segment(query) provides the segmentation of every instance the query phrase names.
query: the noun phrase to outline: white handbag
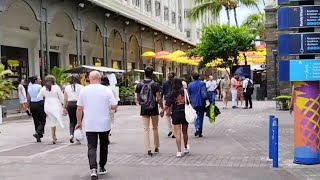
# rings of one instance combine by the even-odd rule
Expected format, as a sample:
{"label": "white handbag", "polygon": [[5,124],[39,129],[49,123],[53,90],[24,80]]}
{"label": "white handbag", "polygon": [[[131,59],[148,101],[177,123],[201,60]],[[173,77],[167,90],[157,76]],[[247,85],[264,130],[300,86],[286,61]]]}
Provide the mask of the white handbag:
{"label": "white handbag", "polygon": [[195,121],[197,117],[196,111],[193,108],[191,104],[189,96],[187,91],[185,88],[184,92],[185,100],[185,115],[186,121],[190,124],[194,124]]}

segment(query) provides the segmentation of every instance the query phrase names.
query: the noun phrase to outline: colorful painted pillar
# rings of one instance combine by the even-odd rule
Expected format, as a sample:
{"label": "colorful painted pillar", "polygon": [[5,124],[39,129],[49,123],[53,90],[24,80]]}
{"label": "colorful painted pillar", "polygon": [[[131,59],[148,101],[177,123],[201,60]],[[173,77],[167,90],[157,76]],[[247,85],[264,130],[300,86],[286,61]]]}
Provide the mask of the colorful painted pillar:
{"label": "colorful painted pillar", "polygon": [[320,132],[319,134],[320,126],[320,94],[319,81],[315,81],[311,82],[294,82],[294,145],[294,163],[301,164],[311,165],[320,163]]}

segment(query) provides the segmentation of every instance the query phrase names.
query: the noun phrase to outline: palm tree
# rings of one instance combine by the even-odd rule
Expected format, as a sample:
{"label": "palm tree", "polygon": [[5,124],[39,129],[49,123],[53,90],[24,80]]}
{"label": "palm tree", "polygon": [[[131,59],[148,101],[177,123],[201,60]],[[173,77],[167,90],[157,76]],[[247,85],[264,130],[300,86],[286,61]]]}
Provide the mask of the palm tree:
{"label": "palm tree", "polygon": [[220,15],[221,10],[224,8],[226,11],[227,15],[228,23],[230,23],[230,11],[232,8],[233,0],[195,0],[195,4],[196,4],[194,8],[192,8],[188,14],[188,18],[193,21],[198,20],[201,16],[207,12],[209,12],[216,17]]}
{"label": "palm tree", "polygon": [[232,8],[234,12],[234,15],[236,26],[238,26],[237,12],[237,8],[240,6],[251,7],[256,7],[258,9],[259,13],[261,13],[260,9],[259,9],[257,0],[235,0]]}
{"label": "palm tree", "polygon": [[261,39],[265,39],[266,34],[265,23],[265,14],[263,13],[255,13],[257,14],[252,14],[247,17],[243,24],[244,25],[249,27],[252,32],[260,36]]}

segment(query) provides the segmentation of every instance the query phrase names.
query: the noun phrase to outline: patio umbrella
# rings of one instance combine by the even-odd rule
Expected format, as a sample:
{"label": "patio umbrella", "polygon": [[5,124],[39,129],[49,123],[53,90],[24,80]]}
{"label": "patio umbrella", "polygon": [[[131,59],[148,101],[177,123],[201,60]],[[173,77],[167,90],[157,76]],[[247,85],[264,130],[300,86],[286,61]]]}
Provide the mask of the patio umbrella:
{"label": "patio umbrella", "polygon": [[169,54],[167,55],[160,56],[162,57],[159,59],[164,60],[171,60],[172,58],[173,57]]}
{"label": "patio umbrella", "polygon": [[156,56],[158,56],[169,55],[170,53],[166,51],[161,51],[157,53],[156,52]]}
{"label": "patio umbrella", "polygon": [[145,52],[142,54],[142,57],[151,58],[153,58],[157,55],[153,52],[149,51]]}
{"label": "patio umbrella", "polygon": [[186,54],[186,53],[180,50],[178,50],[174,52],[173,51],[172,56],[180,57],[181,56],[185,56]]}
{"label": "patio umbrella", "polygon": [[170,57],[170,53],[165,51],[161,51],[157,53],[155,57],[156,59],[165,60],[169,59]]}

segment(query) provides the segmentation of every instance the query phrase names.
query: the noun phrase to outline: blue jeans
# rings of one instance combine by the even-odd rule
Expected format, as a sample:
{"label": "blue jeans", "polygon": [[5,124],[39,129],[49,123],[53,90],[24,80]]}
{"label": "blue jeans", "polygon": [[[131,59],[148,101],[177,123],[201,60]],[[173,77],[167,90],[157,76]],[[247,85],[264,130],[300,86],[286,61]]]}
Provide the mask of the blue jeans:
{"label": "blue jeans", "polygon": [[215,98],[216,94],[215,91],[208,91],[208,95],[210,103],[211,104],[215,105]]}
{"label": "blue jeans", "polygon": [[202,134],[203,124],[204,115],[205,111],[205,107],[195,107],[197,108],[193,108],[195,109],[197,114],[197,118],[195,122],[195,128],[198,133],[199,131],[200,136]]}

